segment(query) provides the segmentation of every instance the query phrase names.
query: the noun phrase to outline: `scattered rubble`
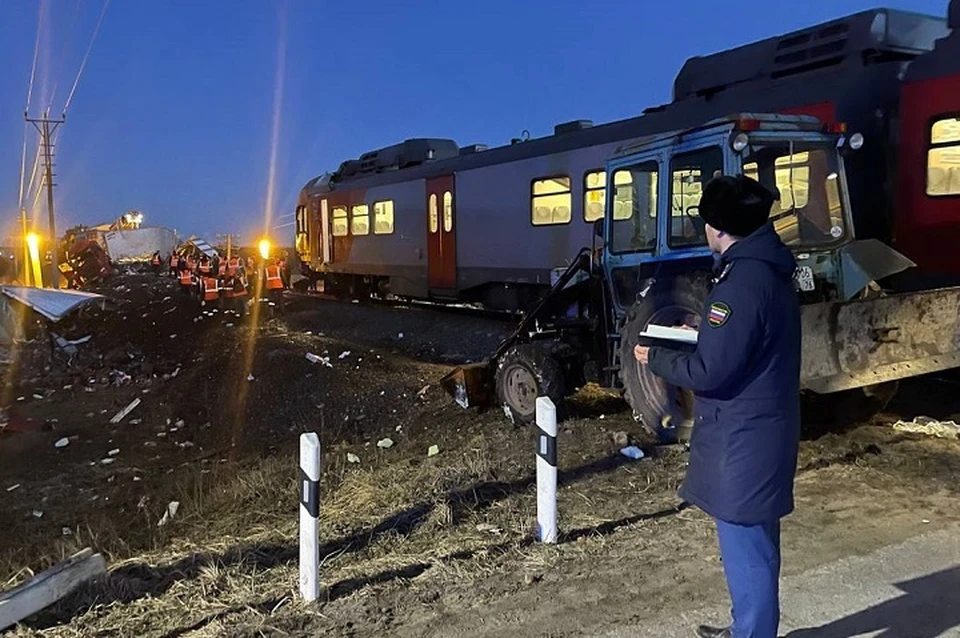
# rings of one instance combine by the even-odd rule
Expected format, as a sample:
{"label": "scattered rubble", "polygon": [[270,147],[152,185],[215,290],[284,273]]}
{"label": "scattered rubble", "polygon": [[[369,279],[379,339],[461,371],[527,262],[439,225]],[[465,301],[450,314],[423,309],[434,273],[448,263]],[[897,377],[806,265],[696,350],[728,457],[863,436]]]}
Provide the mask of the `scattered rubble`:
{"label": "scattered rubble", "polygon": [[175,517],[179,509],[180,503],[177,501],[170,501],[167,506],[165,511],[157,526],[162,527],[164,526]]}
{"label": "scattered rubble", "polygon": [[58,448],[63,448],[68,446],[70,442],[68,437],[63,437],[55,442],[54,447],[60,449]]}
{"label": "scattered rubble", "polygon": [[432,457],[438,455],[440,451],[439,446],[434,444],[435,445],[431,445],[428,449],[427,455],[428,457]]}
{"label": "scattered rubble", "polygon": [[391,448],[394,444],[393,440],[389,438],[385,438],[377,441],[377,447],[383,449],[387,449]]}
{"label": "scattered rubble", "polygon": [[346,457],[348,462],[356,464],[356,463],[360,463],[360,458],[356,455],[352,453],[347,453]]}
{"label": "scattered rubble", "polygon": [[949,438],[956,439],[960,438],[960,424],[953,421],[940,421],[928,417],[918,416],[912,421],[906,421],[900,420],[893,424],[893,428],[899,431],[922,434],[939,438]]}
{"label": "scattered rubble", "polygon": [[119,423],[142,402],[140,398],[136,398],[129,404],[124,408],[117,413],[112,419],[111,417],[110,423],[115,424]]}

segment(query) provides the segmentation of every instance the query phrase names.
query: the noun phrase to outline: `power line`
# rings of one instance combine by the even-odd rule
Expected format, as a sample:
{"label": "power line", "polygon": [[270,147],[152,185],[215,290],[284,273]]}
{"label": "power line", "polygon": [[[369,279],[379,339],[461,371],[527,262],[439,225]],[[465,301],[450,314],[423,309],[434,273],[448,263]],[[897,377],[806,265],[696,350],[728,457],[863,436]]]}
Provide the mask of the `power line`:
{"label": "power line", "polygon": [[104,5],[94,31],[89,45],[80,66],[79,70],[63,109],[64,117],[68,109],[78,85],[79,81],[88,59],[107,9],[111,0],[105,0]]}
{"label": "power line", "polygon": [[44,4],[40,2],[35,44],[27,95],[25,109],[25,113],[28,113],[31,100],[38,57],[40,37],[42,27],[44,12]]}
{"label": "power line", "polygon": [[76,30],[76,25],[79,13],[80,5],[80,0],[77,1],[68,31],[69,35],[61,55],[55,78],[56,78],[48,107],[48,109],[52,109],[61,78],[67,56],[72,44]]}

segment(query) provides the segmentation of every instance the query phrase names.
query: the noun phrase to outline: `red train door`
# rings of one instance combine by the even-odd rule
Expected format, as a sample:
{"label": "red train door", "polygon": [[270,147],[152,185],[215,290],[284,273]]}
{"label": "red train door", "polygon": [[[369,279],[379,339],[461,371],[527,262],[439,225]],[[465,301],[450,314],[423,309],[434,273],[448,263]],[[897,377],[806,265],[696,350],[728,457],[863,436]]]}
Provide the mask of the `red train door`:
{"label": "red train door", "polygon": [[427,207],[428,285],[430,289],[455,289],[457,285],[456,237],[454,175],[447,175],[426,180]]}

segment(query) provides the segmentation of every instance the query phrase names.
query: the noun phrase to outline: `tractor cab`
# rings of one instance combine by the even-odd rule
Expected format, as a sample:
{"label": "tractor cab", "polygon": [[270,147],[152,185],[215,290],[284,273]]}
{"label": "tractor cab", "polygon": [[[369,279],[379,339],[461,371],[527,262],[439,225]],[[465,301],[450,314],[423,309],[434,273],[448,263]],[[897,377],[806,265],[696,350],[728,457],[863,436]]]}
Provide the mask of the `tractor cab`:
{"label": "tractor cab", "polygon": [[698,208],[704,186],[714,176],[744,174],[757,180],[776,194],[771,220],[784,242],[793,249],[800,265],[797,277],[798,288],[804,295],[821,299],[850,298],[865,283],[856,278],[844,282],[843,249],[853,239],[853,225],[843,165],[843,153],[859,149],[864,140],[858,133],[848,137],[840,127],[829,127],[808,116],[746,114],[715,120],[693,130],[654,136],[624,147],[607,163],[607,213],[603,221],[604,250],[602,260],[617,316],[622,317],[643,295],[653,278],[691,267],[691,259],[709,270],[712,260]]}

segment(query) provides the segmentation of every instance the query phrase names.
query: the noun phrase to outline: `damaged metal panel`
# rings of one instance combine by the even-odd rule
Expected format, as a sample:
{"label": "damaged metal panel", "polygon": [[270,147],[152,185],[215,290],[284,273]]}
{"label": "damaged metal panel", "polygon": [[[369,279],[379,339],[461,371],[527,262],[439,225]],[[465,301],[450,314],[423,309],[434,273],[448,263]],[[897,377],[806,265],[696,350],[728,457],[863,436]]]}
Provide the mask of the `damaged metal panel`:
{"label": "damaged metal panel", "polygon": [[101,299],[106,299],[101,295],[81,291],[48,289],[20,286],[2,286],[0,290],[3,295],[24,305],[51,321],[57,322],[73,310],[84,304]]}
{"label": "damaged metal panel", "polygon": [[842,300],[852,299],[873,281],[880,281],[917,265],[912,261],[887,245],[875,239],[852,241],[840,250],[842,274]]}
{"label": "damaged metal panel", "polygon": [[946,289],[846,302],[809,305],[802,308],[803,348],[801,379],[803,387],[818,393],[827,393],[856,388],[956,367],[960,364],[960,289]]}

